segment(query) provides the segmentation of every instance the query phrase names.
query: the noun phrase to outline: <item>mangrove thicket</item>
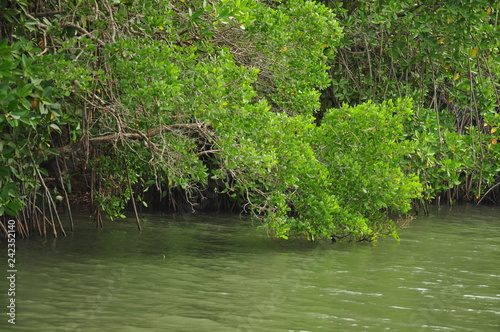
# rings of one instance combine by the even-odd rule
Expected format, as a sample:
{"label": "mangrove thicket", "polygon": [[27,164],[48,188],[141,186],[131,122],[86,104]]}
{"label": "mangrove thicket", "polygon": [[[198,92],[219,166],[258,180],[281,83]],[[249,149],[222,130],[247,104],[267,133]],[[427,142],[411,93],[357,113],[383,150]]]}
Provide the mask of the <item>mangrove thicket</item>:
{"label": "mangrove thicket", "polygon": [[420,211],[433,202],[500,203],[499,85],[500,65],[498,1],[459,1],[283,0],[106,0],[94,1],[16,0],[0,2],[0,216],[4,232],[6,220],[16,219],[20,234],[55,235],[66,232],[57,211],[87,196],[94,209],[97,224],[134,214],[140,229],[140,207],[170,209],[187,213],[208,209],[238,210],[252,214],[273,237],[284,238],[300,235],[312,240],[323,237],[371,240],[387,235],[398,236],[394,215],[405,219],[412,208]]}

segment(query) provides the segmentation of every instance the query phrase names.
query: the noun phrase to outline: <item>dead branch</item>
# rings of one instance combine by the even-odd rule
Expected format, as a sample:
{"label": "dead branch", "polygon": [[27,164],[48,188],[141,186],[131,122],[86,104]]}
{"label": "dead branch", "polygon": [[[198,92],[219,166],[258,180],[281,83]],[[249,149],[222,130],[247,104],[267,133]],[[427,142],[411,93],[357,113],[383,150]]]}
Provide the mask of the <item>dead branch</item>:
{"label": "dead branch", "polygon": [[[185,132],[183,133],[196,132],[203,132],[209,129],[209,125],[204,123],[185,123],[183,124],[175,124],[163,127],[152,129],[145,133],[139,131],[128,127],[126,128],[134,132],[121,132],[102,136],[94,137],[88,139],[88,144],[113,143],[122,140],[135,140],[146,141],[146,143],[152,147],[154,146],[149,139],[156,136],[166,133]],[[71,144],[54,149],[60,154],[66,154],[77,151],[83,148],[84,144],[81,140],[80,142]],[[212,152],[219,151],[217,150],[213,150]]]}

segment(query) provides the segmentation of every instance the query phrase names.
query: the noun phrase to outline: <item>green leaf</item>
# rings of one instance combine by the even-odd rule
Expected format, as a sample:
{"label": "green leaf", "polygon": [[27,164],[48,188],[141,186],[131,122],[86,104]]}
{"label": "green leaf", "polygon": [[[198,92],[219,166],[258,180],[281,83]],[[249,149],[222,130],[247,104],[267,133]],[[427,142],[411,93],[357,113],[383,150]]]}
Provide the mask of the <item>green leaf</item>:
{"label": "green leaf", "polygon": [[10,175],[10,167],[4,166],[0,166],[0,176],[6,177],[6,176]]}
{"label": "green leaf", "polygon": [[56,124],[54,123],[52,123],[48,126],[57,132],[60,133],[62,133],[62,131],[60,127]]}
{"label": "green leaf", "polygon": [[30,67],[33,61],[33,59],[29,58],[24,54],[22,54],[21,61],[21,63],[24,69],[26,69]]}
{"label": "green leaf", "polygon": [[19,97],[27,97],[32,91],[34,87],[34,85],[33,83],[29,83],[17,88],[17,93]]}
{"label": "green leaf", "polygon": [[19,200],[15,200],[10,202],[5,205],[5,211],[8,215],[12,216],[16,216],[23,206],[22,202]]}
{"label": "green leaf", "polygon": [[60,156],[60,153],[56,150],[52,148],[47,148],[45,151],[46,153],[51,154],[56,156]]}
{"label": "green leaf", "polygon": [[17,110],[19,111],[15,111],[11,112],[11,116],[15,119],[18,120],[22,118],[26,117],[26,116],[29,112],[30,111],[22,110]]}
{"label": "green leaf", "polygon": [[38,168],[38,169],[42,175],[46,176],[44,177],[49,177],[49,173],[45,168],[41,167]]}
{"label": "green leaf", "polygon": [[43,89],[41,96],[43,98],[50,98],[52,94],[53,88],[51,87],[47,87]]}

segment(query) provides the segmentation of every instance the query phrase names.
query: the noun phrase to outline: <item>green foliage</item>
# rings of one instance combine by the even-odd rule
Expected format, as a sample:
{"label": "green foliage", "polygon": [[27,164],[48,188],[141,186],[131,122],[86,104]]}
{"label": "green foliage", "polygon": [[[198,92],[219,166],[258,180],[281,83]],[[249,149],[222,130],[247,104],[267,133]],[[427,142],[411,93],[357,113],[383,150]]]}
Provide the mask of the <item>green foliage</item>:
{"label": "green foliage", "polygon": [[[338,43],[340,32],[331,12],[311,2],[295,2],[272,9],[251,1],[241,2],[224,1],[212,6],[198,2],[190,2],[187,14],[177,15],[178,10],[170,11],[162,18],[146,4],[144,8],[149,14],[143,31],[155,33],[145,37],[126,36],[109,45],[105,51],[110,72],[98,77],[99,84],[105,87],[115,83],[116,91],[113,97],[113,112],[103,112],[97,127],[102,134],[124,128],[130,132],[166,131],[160,135],[148,137],[144,145],[134,144],[132,151],[150,166],[142,171],[143,177],[155,179],[154,186],[170,188],[179,187],[194,195],[210,181],[216,179],[225,182],[225,193],[244,200],[247,208],[258,216],[264,216],[263,221],[276,236],[286,236],[290,233],[314,233],[304,226],[291,228],[286,222],[291,210],[286,195],[292,195],[304,172],[308,174],[309,182],[313,181],[314,167],[322,167],[317,162],[303,158],[312,154],[311,146],[292,135],[282,142],[284,121],[293,121],[293,126],[301,129],[314,128],[310,116],[319,108],[317,88],[324,87],[327,83],[324,49]],[[289,118],[281,114],[270,113],[264,98],[274,103],[274,90],[286,90],[287,106],[283,105],[275,110],[294,114],[308,111],[308,118]],[[122,196],[121,205],[105,196],[97,201],[114,206],[106,210],[116,216],[120,207],[130,197]],[[103,178],[116,175],[118,167],[106,164],[98,169]],[[310,195],[301,194],[293,204],[306,211],[304,199]],[[112,192],[116,184],[102,181],[101,192]],[[304,169],[299,170],[289,151],[295,151],[295,157],[304,161]],[[291,34],[284,22],[294,25],[295,33]],[[127,152],[131,146],[129,142],[122,142]],[[313,190],[321,194],[327,185]],[[310,77],[306,83],[299,78],[304,75]],[[186,34],[176,35],[184,27]],[[286,160],[295,166],[282,165]],[[298,173],[283,174],[293,169]],[[133,185],[138,183],[138,179],[131,179]],[[303,95],[304,99],[300,101],[296,95]],[[315,233],[327,233],[316,228]],[[314,12],[313,19],[306,17]],[[268,178],[273,173],[276,179]]]}
{"label": "green foliage", "polygon": [[421,110],[420,117],[414,117],[407,122],[407,137],[416,144],[415,153],[411,154],[407,162],[407,167],[419,175],[423,188],[423,199],[428,202],[441,196],[443,192],[447,194],[446,199],[452,203],[462,199],[471,200],[480,199],[486,188],[495,182],[500,171],[499,163],[500,153],[495,135],[495,126],[485,125],[487,133],[474,126],[464,128],[465,132],[461,134],[455,130],[453,117],[450,113],[447,117],[440,115],[440,123],[437,122],[434,110]]}
{"label": "green foliage", "polygon": [[344,102],[354,105],[371,100],[379,102],[389,99],[411,97],[416,108],[413,120],[407,123],[407,134],[416,144],[416,152],[410,156],[408,166],[420,176],[424,189],[424,198],[429,201],[447,192],[450,201],[461,199],[471,200],[477,199],[498,180],[498,148],[494,128],[498,127],[500,102],[499,97],[499,63],[498,11],[491,1],[446,1],[438,3],[430,1],[391,1],[382,2],[358,1],[327,2],[335,9],[345,33],[337,58],[331,59],[332,86],[326,91],[332,106],[337,107]]}
{"label": "green foliage", "polygon": [[[339,44],[342,33],[334,14],[328,8],[311,1],[288,1],[274,9],[263,6],[258,7],[255,14],[259,19],[249,28],[251,40],[255,43],[255,56],[259,59],[254,63],[261,71],[262,81],[258,91],[266,95],[271,105],[290,114],[313,114],[319,107],[319,90],[328,86],[329,82],[327,71],[326,59]],[[260,60],[264,56],[264,61]]]}
{"label": "green foliage", "polygon": [[388,211],[405,213],[409,211],[411,200],[420,196],[421,186],[416,175],[404,172],[402,168],[405,156],[413,152],[415,145],[411,142],[404,139],[404,122],[412,113],[412,106],[409,100],[395,102],[389,101],[377,106],[370,102],[353,107],[344,106],[340,109],[332,109],[326,114],[321,125],[318,129],[317,146],[319,159],[329,167],[331,185],[335,193],[341,200],[350,213],[358,216],[359,224],[368,226],[391,224],[384,212]]}
{"label": "green foliage", "polygon": [[497,180],[499,154],[496,131],[500,125],[498,111],[498,40],[492,10],[484,0],[481,9],[464,0],[437,5],[407,1],[325,1],[328,6],[305,0],[266,2],[248,0],[194,1],[102,1],[98,6],[85,1],[67,2],[61,8],[49,2],[44,10],[58,14],[38,15],[39,8],[20,1],[10,4],[3,14],[11,35],[0,42],[0,125],[1,129],[0,214],[20,215],[24,205],[32,211],[48,200],[47,173],[40,165],[59,152],[72,155],[92,184],[95,204],[111,218],[122,218],[129,202],[149,205],[143,194],[149,190],[165,198],[174,207],[179,207],[175,194],[180,192],[184,201],[194,209],[210,184],[216,184],[215,194],[226,196],[257,218],[272,236],[284,239],[302,234],[311,240],[326,236],[370,241],[381,235],[398,235],[388,213],[408,213],[412,199],[432,200],[444,191],[466,184],[465,193],[479,197]]}
{"label": "green foliage", "polygon": [[[75,91],[71,86],[79,83],[78,78],[82,78],[80,85],[89,80],[81,70],[70,70],[69,61],[64,61],[63,57],[53,54],[42,57],[45,52],[26,36],[32,35],[36,29],[36,22],[29,13],[29,3],[22,1],[18,1],[1,13],[2,17],[14,33],[0,41],[0,186],[2,190],[0,197],[0,216],[6,215],[33,218],[42,210],[37,207],[47,204],[53,206],[54,202],[42,178],[49,176],[48,172],[40,166],[43,162],[58,155],[53,139],[69,129],[72,134],[76,134],[75,130],[80,124],[80,119],[64,106],[62,99]],[[58,71],[62,75],[55,75],[53,71]],[[51,27],[43,25],[47,30]]]}
{"label": "green foliage", "polygon": [[316,158],[312,145],[313,133],[316,128],[312,123],[312,118],[293,117],[280,113],[270,113],[265,103],[260,103],[252,112],[233,114],[229,113],[217,129],[221,134],[232,128],[240,129],[237,139],[224,135],[218,143],[222,151],[220,163],[222,167],[216,176],[223,179],[228,178],[234,180],[225,186],[230,193],[238,193],[245,198],[245,208],[251,211],[262,220],[267,229],[276,237],[287,238],[293,235],[304,234],[311,239],[323,235],[332,235],[337,229],[334,220],[340,210],[335,198],[330,191],[327,169]]}
{"label": "green foliage", "polygon": [[39,173],[46,173],[40,166],[41,162],[47,159],[47,155],[55,153],[51,145],[51,132],[61,132],[61,127],[67,123],[61,113],[61,105],[54,101],[54,94],[52,82],[45,80],[40,74],[41,65],[35,61],[35,53],[41,51],[23,38],[11,44],[5,39],[0,42],[0,152],[0,186],[2,190],[0,197],[0,216],[7,214],[13,217],[20,213],[26,199],[32,199],[38,189]]}

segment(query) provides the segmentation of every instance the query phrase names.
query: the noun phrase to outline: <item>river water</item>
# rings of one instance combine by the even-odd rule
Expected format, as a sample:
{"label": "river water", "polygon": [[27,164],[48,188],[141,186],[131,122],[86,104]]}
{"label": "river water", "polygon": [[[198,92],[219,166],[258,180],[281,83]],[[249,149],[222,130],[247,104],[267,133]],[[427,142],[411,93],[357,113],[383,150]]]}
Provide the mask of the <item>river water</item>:
{"label": "river water", "polygon": [[[96,230],[88,216],[80,215],[76,218],[76,231],[65,238],[51,239],[32,238],[16,242],[16,325],[7,324],[8,315],[2,315],[0,331],[224,331],[500,331],[500,207],[459,206],[451,208],[434,209],[429,216],[420,217],[400,232],[401,242],[384,238],[375,243],[308,243],[303,241],[277,242],[270,239],[246,217],[222,214],[192,215],[144,214],[143,230],[140,234],[132,221],[105,223],[103,230]],[[2,245],[1,260],[7,263],[7,252]],[[2,277],[2,294],[6,294],[7,284]],[[2,308],[8,303],[6,297],[2,296]]]}

